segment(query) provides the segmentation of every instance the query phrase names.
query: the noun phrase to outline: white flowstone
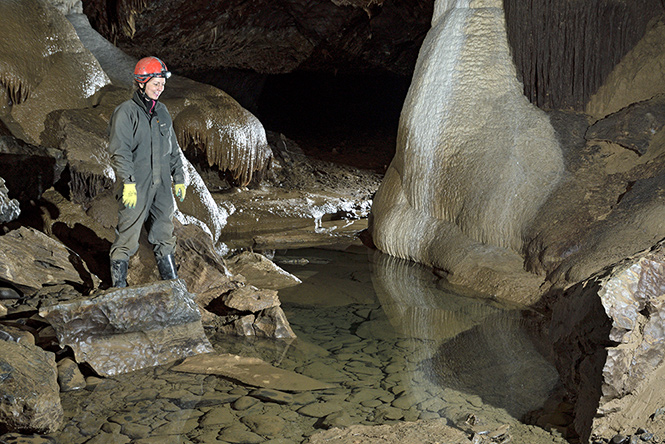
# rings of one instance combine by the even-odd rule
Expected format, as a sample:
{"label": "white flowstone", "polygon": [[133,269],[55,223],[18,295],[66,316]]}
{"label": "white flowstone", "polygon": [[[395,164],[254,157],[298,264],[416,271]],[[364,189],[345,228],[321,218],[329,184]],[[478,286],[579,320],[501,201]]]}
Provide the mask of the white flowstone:
{"label": "white flowstone", "polygon": [[563,172],[562,154],[553,129],[544,112],[532,105],[523,94],[510,53],[505,26],[504,12],[500,1],[438,0],[435,4],[432,26],[421,48],[411,84],[403,107],[398,130],[397,151],[373,202],[371,227],[374,242],[379,249],[392,255],[450,269],[472,250],[486,255],[487,260],[507,260],[494,253],[491,246],[520,251],[524,232],[542,204],[557,184]]}

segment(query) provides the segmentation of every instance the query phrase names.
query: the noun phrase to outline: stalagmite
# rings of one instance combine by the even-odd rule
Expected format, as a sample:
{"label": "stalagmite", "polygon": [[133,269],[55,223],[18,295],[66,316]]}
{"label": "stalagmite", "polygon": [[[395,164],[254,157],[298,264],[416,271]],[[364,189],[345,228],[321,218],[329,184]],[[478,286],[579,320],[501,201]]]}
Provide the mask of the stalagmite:
{"label": "stalagmite", "polygon": [[504,14],[501,0],[438,0],[435,5],[431,28],[422,46],[400,119],[396,155],[375,198],[372,210],[372,233],[375,244],[381,250],[395,256],[450,269],[472,251],[482,255],[503,256],[502,250],[521,251],[524,231],[564,172],[561,151],[548,117],[528,101],[517,78],[507,41]]}

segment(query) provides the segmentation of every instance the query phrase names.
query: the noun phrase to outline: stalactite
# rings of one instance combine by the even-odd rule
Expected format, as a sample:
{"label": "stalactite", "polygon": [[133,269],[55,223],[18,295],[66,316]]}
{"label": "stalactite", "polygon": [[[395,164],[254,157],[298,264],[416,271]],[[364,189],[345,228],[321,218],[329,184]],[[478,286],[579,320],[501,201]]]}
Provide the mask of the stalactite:
{"label": "stalactite", "polygon": [[198,107],[190,106],[179,113],[174,122],[179,144],[188,157],[201,158],[210,166],[229,173],[235,185],[246,186],[250,183],[256,174],[262,175],[269,167],[272,157],[272,153],[265,138],[265,132],[259,122],[247,112],[243,115],[234,115],[230,120],[226,120],[221,112],[218,120],[204,117],[204,114]]}
{"label": "stalactite", "polygon": [[71,199],[74,203],[81,204],[87,204],[102,192],[112,187],[114,183],[109,177],[103,175],[93,174],[86,172],[79,172],[74,168],[70,168],[71,177],[69,187],[71,195]]}
{"label": "stalactite", "polygon": [[84,2],[83,7],[84,12],[89,18],[94,27],[106,36],[110,40],[115,42],[120,33],[128,37],[132,38],[135,32],[135,17],[149,7],[149,0],[133,0],[99,1],[93,0]]}
{"label": "stalactite", "polygon": [[0,88],[7,90],[7,95],[10,99],[13,105],[17,105],[26,101],[30,94],[30,87],[20,79],[10,74],[0,72]]}
{"label": "stalactite", "polygon": [[664,8],[660,0],[647,0],[636,2],[613,0],[504,0],[508,35],[515,63],[524,86],[525,95],[536,105],[543,108],[569,108],[581,110],[588,99],[598,88],[621,58],[640,40],[650,19],[662,13]]}

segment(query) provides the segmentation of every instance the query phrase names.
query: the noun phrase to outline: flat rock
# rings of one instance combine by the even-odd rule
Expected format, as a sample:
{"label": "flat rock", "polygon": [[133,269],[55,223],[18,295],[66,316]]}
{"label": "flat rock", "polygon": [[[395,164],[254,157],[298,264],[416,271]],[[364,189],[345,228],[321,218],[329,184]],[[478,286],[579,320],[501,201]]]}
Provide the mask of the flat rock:
{"label": "flat rock", "polygon": [[89,289],[95,288],[99,283],[99,279],[89,273],[80,259],[62,244],[43,233],[31,228],[21,227],[0,237],[0,280],[11,283],[26,295],[32,295],[44,286],[67,283],[77,285]]}
{"label": "flat rock", "polygon": [[210,353],[189,357],[182,363],[172,368],[177,371],[202,374],[215,374],[239,381],[249,385],[279,390],[296,392],[332,388],[333,385],[318,381],[300,374],[275,367],[257,358],[251,358],[228,354],[214,354]]}
{"label": "flat rock", "polygon": [[223,301],[226,307],[232,308],[239,311],[247,311],[253,313],[280,305],[279,299],[275,290],[265,290],[259,289],[251,285],[247,285],[232,291],[223,297]]}
{"label": "flat rock", "polygon": [[248,283],[258,288],[276,290],[293,286],[300,284],[301,280],[297,277],[281,268],[261,254],[245,251],[228,259],[226,263],[231,273],[243,275]]}
{"label": "flat rock", "polygon": [[207,353],[213,350],[203,330],[199,309],[179,279],[140,286],[115,289],[91,298],[44,307],[39,314],[48,320],[55,330],[61,345],[68,345],[73,349],[77,362],[88,362],[99,375],[106,376],[124,373],[146,367],[154,366],[200,353]]}

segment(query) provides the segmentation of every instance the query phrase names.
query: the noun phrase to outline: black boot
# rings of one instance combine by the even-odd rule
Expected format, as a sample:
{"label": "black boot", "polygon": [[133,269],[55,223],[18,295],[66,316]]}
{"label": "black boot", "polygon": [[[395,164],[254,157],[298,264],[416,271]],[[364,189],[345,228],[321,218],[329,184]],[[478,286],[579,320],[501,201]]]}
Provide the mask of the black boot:
{"label": "black boot", "polygon": [[110,265],[112,285],[113,287],[122,288],[127,286],[127,280],[126,282],[128,267],[128,260],[111,260],[111,267]]}
{"label": "black boot", "polygon": [[173,255],[167,255],[157,259],[157,264],[159,273],[162,280],[178,279],[176,267],[174,257]]}

